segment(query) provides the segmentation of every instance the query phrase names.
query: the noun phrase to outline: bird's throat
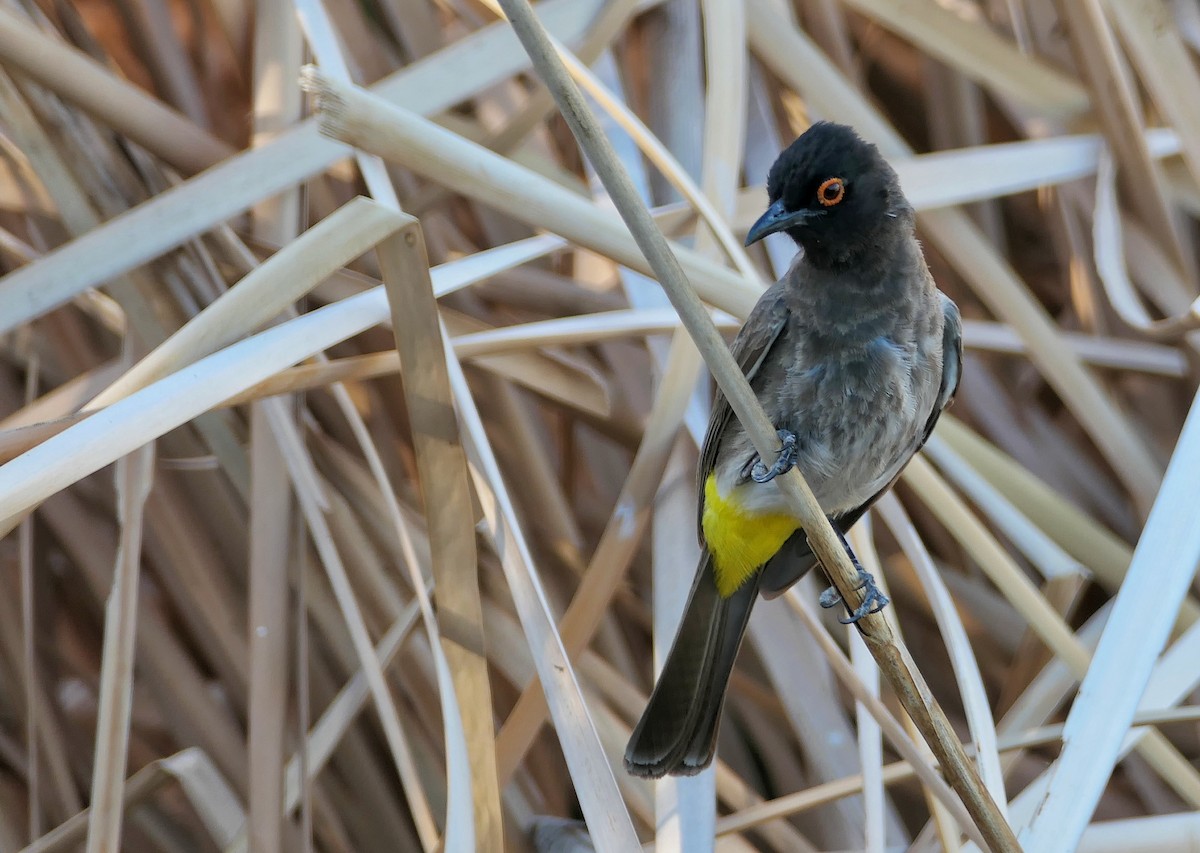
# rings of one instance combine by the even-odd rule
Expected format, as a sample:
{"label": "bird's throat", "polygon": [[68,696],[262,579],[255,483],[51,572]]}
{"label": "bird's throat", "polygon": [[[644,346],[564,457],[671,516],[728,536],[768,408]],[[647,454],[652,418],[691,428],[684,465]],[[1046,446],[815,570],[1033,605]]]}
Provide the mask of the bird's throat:
{"label": "bird's throat", "polygon": [[795,518],[779,513],[763,513],[750,510],[739,499],[739,489],[735,488],[726,496],[720,494],[715,473],[710,473],[705,484],[705,504],[702,519],[702,527],[706,544],[712,554],[717,588],[720,595],[727,598],[733,595],[741,585],[777,553],[798,526]]}

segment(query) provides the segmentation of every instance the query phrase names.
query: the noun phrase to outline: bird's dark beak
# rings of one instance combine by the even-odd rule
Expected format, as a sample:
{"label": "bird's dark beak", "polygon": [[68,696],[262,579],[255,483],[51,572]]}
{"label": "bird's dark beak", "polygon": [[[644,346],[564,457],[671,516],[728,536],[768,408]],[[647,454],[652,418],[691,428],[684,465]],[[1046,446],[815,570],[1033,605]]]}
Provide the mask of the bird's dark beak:
{"label": "bird's dark beak", "polygon": [[770,204],[766,211],[752,226],[749,230],[744,245],[748,247],[766,236],[792,227],[818,214],[818,212],[809,210],[790,211],[785,208],[782,199]]}

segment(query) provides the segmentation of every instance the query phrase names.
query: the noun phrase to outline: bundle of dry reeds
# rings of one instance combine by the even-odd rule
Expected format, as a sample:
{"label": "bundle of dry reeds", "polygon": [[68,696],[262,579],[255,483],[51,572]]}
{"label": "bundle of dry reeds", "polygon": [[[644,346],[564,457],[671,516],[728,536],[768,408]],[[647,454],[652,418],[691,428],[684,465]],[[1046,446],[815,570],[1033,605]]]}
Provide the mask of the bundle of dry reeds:
{"label": "bundle of dry reeds", "polygon": [[[1027,851],[1188,851],[1199,828],[1200,606],[1190,582],[1200,557],[1200,419],[1189,418],[1200,342],[1200,8],[1185,0],[802,0],[543,0],[534,8],[551,46],[533,61],[503,15],[522,12],[521,0],[6,3],[0,14],[0,587],[0,851],[601,850],[936,850],[1005,843],[970,804],[992,800]],[[819,577],[758,608],[734,678],[715,769],[691,780],[650,783],[626,775],[619,760],[687,592],[696,560],[694,465],[712,391],[692,334],[701,322],[729,334],[793,254],[785,238],[747,254],[740,239],[765,205],[764,174],[780,148],[821,117],[853,124],[900,172],[935,278],[965,314],[966,371],[957,404],[900,482],[850,537],[859,557],[889,588],[887,620],[972,757],[979,782],[946,784],[921,733],[859,636],[816,607]],[[567,70],[688,277],[709,308],[683,324],[542,81],[552,56]]]}

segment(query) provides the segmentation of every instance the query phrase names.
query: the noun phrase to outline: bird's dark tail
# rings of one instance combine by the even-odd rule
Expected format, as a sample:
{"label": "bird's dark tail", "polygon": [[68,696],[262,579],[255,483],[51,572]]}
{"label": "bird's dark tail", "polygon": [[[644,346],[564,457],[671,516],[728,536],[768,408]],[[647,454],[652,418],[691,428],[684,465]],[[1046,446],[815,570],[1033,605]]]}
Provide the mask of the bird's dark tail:
{"label": "bird's dark tail", "polygon": [[644,713],[632,735],[625,753],[625,766],[632,775],[655,778],[667,775],[696,775],[712,762],[727,685],[758,591],[761,572],[757,572],[729,598],[722,598],[717,591],[711,556],[706,550],[702,557],[678,633]]}

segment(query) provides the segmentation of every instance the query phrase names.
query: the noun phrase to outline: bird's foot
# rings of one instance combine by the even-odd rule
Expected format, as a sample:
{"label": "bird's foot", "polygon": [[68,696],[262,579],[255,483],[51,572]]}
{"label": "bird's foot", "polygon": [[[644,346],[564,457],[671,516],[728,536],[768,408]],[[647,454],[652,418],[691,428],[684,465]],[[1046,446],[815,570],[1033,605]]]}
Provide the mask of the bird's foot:
{"label": "bird's foot", "polygon": [[[872,575],[859,567],[858,572],[859,585],[855,588],[863,591],[863,601],[861,605],[850,613],[849,617],[838,619],[843,624],[854,624],[867,615],[879,612],[890,603],[888,598],[880,591]],[[833,607],[842,602],[842,598],[836,587],[831,586],[821,593],[818,601],[821,607],[828,609]]]}
{"label": "bird's foot", "polygon": [[756,457],[750,472],[750,478],[757,483],[766,483],[791,469],[796,463],[798,441],[795,433],[785,429],[778,429],[777,434],[781,442],[781,448],[772,466],[768,468],[762,461],[760,457]]}

